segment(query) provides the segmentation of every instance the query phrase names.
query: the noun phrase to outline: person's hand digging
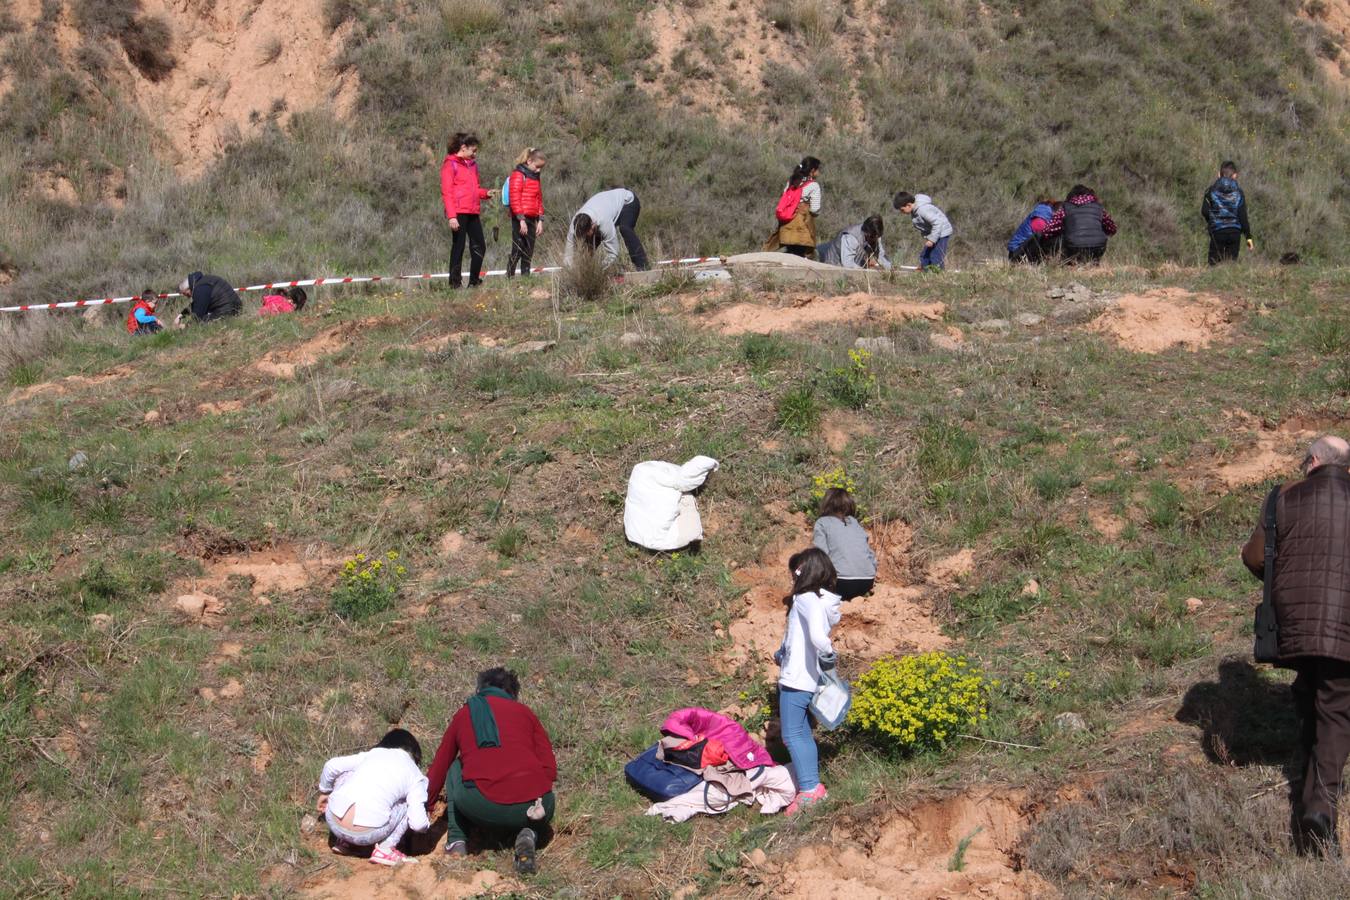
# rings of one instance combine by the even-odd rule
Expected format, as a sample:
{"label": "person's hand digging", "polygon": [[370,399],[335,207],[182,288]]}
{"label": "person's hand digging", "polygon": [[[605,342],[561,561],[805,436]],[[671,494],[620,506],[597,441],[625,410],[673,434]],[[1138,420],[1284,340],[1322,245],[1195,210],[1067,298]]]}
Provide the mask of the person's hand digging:
{"label": "person's hand digging", "polygon": [[326,793],[321,793],[318,798],[316,805],[317,812],[322,816],[326,811],[328,804],[330,795]]}

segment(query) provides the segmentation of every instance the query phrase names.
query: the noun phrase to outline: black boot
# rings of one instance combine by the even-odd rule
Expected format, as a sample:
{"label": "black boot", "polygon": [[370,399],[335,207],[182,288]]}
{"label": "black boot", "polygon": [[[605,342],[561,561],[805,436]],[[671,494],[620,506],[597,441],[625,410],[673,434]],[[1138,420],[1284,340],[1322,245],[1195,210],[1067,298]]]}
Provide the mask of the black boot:
{"label": "black boot", "polygon": [[1328,815],[1318,812],[1303,814],[1300,824],[1306,837],[1308,849],[1313,853],[1331,859],[1339,858],[1341,854],[1335,824]]}
{"label": "black boot", "polygon": [[516,871],[521,874],[533,874],[537,871],[536,860],[536,834],[532,828],[523,828],[516,837],[514,848],[514,863]]}

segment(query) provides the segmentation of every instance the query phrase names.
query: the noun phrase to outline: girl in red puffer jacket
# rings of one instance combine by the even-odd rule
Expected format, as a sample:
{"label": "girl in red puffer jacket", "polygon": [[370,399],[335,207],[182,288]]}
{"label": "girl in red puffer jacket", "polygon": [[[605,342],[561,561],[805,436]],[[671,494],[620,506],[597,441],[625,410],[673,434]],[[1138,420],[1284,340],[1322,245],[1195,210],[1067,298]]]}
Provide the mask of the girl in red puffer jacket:
{"label": "girl in red puffer jacket", "polygon": [[450,264],[450,288],[461,287],[463,253],[466,237],[469,245],[471,269],[468,286],[475,287],[481,284],[485,243],[481,220],[481,201],[495,196],[497,191],[481,189],[476,161],[480,141],[474,134],[457,132],[448,143],[447,154],[441,169],[441,190],[446,215],[453,234]]}
{"label": "girl in red puffer jacket", "polygon": [[516,168],[510,176],[508,194],[511,218],[512,249],[508,258],[506,273],[508,278],[513,277],[519,262],[520,275],[529,275],[535,241],[541,229],[544,212],[540,174],[546,163],[546,156],[538,148],[527,148],[518,159]]}

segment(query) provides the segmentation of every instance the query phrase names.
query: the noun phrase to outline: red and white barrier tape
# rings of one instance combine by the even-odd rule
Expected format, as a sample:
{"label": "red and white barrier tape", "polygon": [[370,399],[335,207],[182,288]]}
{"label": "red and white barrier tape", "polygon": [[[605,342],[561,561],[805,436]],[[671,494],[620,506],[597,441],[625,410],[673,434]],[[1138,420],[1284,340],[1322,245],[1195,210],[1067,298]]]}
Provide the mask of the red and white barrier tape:
{"label": "red and white barrier tape", "polygon": [[[241,293],[262,291],[285,287],[302,287],[347,284],[377,283],[389,281],[450,279],[450,273],[427,273],[389,276],[364,276],[332,277],[273,282],[235,288]],[[30,304],[0,307],[0,312],[14,312],[82,308],[131,302],[141,299],[139,295],[133,296],[78,300],[44,304]],[[657,261],[656,266],[693,265],[725,259],[716,256],[712,257],[691,257]],[[562,270],[561,266],[531,268],[531,274],[553,273]],[[506,275],[506,270],[492,270],[481,273],[481,277],[496,277]],[[157,299],[170,299],[184,296],[179,292],[159,293]],[[918,270],[913,266],[897,266],[904,270]]]}
{"label": "red and white barrier tape", "polygon": [[[281,281],[235,288],[238,293],[256,292],[286,287],[303,287],[348,284],[376,283],[392,281],[450,279],[450,273],[428,273],[388,276],[332,277]],[[81,308],[132,302],[141,299],[137,296],[77,300],[43,304],[29,304],[5,307],[0,307],[0,312],[19,312],[45,310]],[[724,259],[715,257],[691,257],[658,261],[653,265],[660,266],[694,265]],[[540,274],[561,271],[561,266],[531,268],[530,274]],[[504,276],[507,270],[483,271],[480,277],[491,277]],[[157,294],[159,300],[185,296],[177,292]]]}

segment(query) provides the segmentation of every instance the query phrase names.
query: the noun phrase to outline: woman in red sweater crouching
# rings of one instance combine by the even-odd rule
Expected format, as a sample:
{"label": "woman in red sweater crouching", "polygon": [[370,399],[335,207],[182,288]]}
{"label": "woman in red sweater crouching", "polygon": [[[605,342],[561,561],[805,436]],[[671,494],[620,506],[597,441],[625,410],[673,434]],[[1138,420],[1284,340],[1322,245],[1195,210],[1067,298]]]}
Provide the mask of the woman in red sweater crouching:
{"label": "woman in red sweater crouching", "polygon": [[448,823],[445,852],[453,856],[467,856],[467,834],[469,827],[517,831],[514,845],[516,870],[525,873],[534,873],[539,832],[551,821],[555,808],[553,786],[558,769],[549,736],[533,712],[518,700],[519,681],[515,674],[499,666],[478,674],[477,691],[451,718],[427,775],[429,804],[445,789]]}

